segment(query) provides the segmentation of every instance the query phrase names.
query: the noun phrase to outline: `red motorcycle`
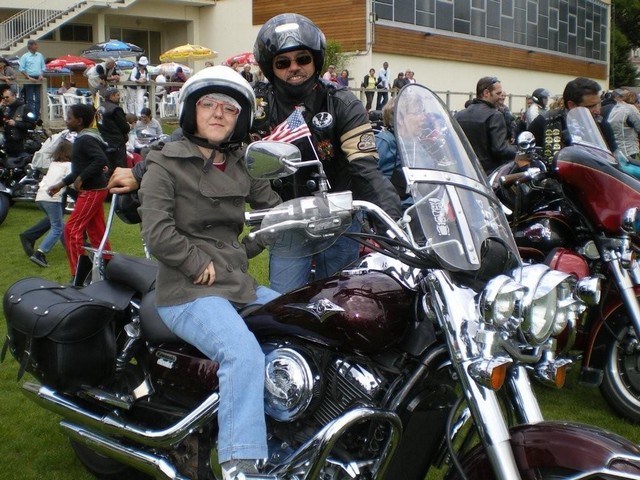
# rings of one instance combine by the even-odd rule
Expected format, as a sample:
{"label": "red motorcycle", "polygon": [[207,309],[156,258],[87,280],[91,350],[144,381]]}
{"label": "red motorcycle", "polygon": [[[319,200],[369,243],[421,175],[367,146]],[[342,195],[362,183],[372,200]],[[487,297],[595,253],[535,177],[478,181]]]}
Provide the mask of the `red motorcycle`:
{"label": "red motorcycle", "polygon": [[[266,354],[264,402],[270,452],[254,479],[372,479],[423,480],[433,468],[447,467],[447,480],[505,480],[601,478],[627,480],[640,477],[640,448],[618,436],[591,427],[544,420],[528,375],[562,386],[568,361],[556,357],[554,336],[572,325],[585,306],[575,294],[576,278],[543,265],[522,265],[506,218],[462,132],[437,96],[421,85],[405,85],[396,98],[396,134],[404,172],[414,199],[413,213],[397,223],[373,203],[352,200],[350,192],[328,193],[322,180],[318,194],[246,216],[258,226],[250,235],[272,246],[272,254],[299,255],[323,249],[348,231],[353,215],[370,214],[384,233],[349,233],[374,251],[332,278],[318,280],[260,307],[240,312]],[[25,279],[14,284],[4,296],[10,352],[38,379],[22,385],[29,399],[63,418],[60,423],[81,463],[99,479],[140,478],[142,473],[165,479],[221,479],[216,450],[218,397],[217,364],[170,332],[157,315],[153,295],[155,264],[150,260],[114,256],[107,264],[102,278],[81,289],[66,288],[42,279]],[[265,179],[285,175],[319,161],[302,162],[297,147],[273,142],[255,142],[246,149],[248,170]],[[278,242],[282,233],[292,236],[288,245]],[[416,230],[425,241],[413,239]],[[410,229],[411,217],[419,224]]]}
{"label": "red motorcycle", "polygon": [[567,132],[552,132],[553,135],[570,135],[570,145],[560,150],[548,166],[537,158],[533,136],[526,131],[519,140],[521,154],[513,164],[508,164],[492,174],[491,181],[498,196],[511,211],[510,222],[521,256],[530,262],[545,262],[553,268],[582,277],[600,275],[604,284],[601,301],[578,318],[573,333],[559,337],[557,353],[582,356],[581,382],[598,385],[605,399],[617,413],[636,423],[640,422],[640,309],[638,299],[640,292],[640,268],[636,259],[640,246],[640,181],[620,170],[617,160],[609,151],[591,114],[587,109],[580,107],[567,112]]}

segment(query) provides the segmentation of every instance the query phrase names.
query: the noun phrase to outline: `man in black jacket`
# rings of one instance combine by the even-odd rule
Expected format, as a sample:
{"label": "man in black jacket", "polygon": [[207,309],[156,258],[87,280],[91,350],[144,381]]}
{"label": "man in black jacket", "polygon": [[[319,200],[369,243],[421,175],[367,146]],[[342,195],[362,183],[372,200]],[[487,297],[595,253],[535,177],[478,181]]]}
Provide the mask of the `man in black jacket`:
{"label": "man in black jacket", "polygon": [[18,98],[13,90],[6,88],[2,93],[2,125],[4,126],[5,144],[5,150],[8,156],[14,157],[24,153],[24,143],[29,130],[35,129],[35,123],[36,117],[22,99]]}
{"label": "man in black jacket", "polygon": [[[395,219],[401,216],[400,200],[393,186],[378,168],[378,156],[374,136],[366,110],[354,94],[320,78],[325,55],[326,41],[323,32],[306,17],[297,14],[287,13],[272,18],[264,24],[258,34],[254,47],[254,56],[269,83],[255,84],[258,109],[253,130],[253,139],[268,137],[277,140],[273,135],[294,113],[299,112],[309,129],[308,135],[290,141],[300,148],[304,159],[318,159],[322,162],[332,193],[351,189],[354,199],[369,201],[381,207]],[[317,279],[333,275],[358,257],[358,244],[343,237],[333,246],[321,253],[301,258],[283,258],[272,255],[270,259],[270,287],[276,291],[286,292],[308,283],[313,261]],[[278,191],[284,201],[309,194],[314,190],[309,188],[315,169],[306,168],[285,179]],[[354,229],[359,226],[354,218]]]}
{"label": "man in black jacket", "polygon": [[602,121],[601,110],[600,85],[594,80],[584,77],[578,77],[566,84],[562,97],[564,104],[563,108],[555,109],[540,115],[529,125],[528,130],[536,137],[536,145],[542,147],[542,155],[549,162],[561,148],[571,144],[571,140],[566,128],[566,111],[579,107],[585,107],[590,111],[596,121],[607,144],[612,152],[616,150],[615,136],[608,122]]}
{"label": "man in black jacket", "polygon": [[98,109],[96,117],[99,132],[104,140],[109,146],[107,150],[112,170],[116,167],[126,167],[126,147],[130,126],[126,119],[126,115],[123,109],[120,105],[120,91],[114,87],[108,87],[104,93],[104,101]]}
{"label": "man in black jacket", "polygon": [[504,116],[497,108],[502,92],[502,85],[496,77],[483,77],[477,83],[476,96],[468,107],[457,113],[455,117],[466,135],[484,170],[488,174],[502,164],[514,159],[517,152],[516,147],[509,143],[507,129]]}

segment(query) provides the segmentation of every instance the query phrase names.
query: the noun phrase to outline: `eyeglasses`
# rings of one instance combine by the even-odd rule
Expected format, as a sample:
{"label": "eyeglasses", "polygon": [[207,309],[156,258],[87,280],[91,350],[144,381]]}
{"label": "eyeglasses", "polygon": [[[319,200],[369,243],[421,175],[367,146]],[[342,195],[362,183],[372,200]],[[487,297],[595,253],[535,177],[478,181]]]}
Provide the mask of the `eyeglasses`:
{"label": "eyeglasses", "polygon": [[223,102],[216,101],[206,97],[204,97],[196,102],[196,105],[204,110],[210,111],[215,111],[220,106],[224,114],[231,116],[237,116],[240,112],[239,108],[231,104]]}
{"label": "eyeglasses", "polygon": [[304,66],[309,64],[313,61],[313,57],[309,54],[300,54],[294,59],[289,58],[287,57],[283,57],[279,58],[274,61],[274,67],[279,70],[286,69],[290,67],[292,62],[295,61],[298,66]]}

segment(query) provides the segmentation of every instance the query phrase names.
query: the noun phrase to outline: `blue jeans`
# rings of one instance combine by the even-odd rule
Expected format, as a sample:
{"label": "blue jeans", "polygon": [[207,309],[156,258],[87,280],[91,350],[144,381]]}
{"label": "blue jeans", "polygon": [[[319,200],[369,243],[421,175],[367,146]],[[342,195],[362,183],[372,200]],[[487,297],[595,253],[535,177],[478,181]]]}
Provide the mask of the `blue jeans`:
{"label": "blue jeans", "polygon": [[[359,250],[359,243],[345,237],[340,237],[334,245],[327,249],[314,255],[295,258],[288,258],[271,255],[269,261],[270,287],[277,292],[284,293],[294,290],[308,283],[311,279],[311,273],[312,263],[315,262],[315,279],[326,278],[338,272],[358,258]],[[360,225],[355,219],[347,231],[356,232],[362,230]]]}
{"label": "blue jeans", "polygon": [[[264,459],[268,456],[264,404],[264,380],[265,358],[257,339],[249,330],[232,303],[221,297],[210,296],[200,298],[185,304],[162,307],[158,307],[158,313],[170,330],[213,360],[219,363],[218,376],[219,380],[220,400],[218,415],[218,455],[220,463],[234,459]],[[276,298],[280,294],[260,285],[257,290],[257,299],[251,304],[263,304]]]}
{"label": "blue jeans", "polygon": [[40,93],[41,85],[37,84],[25,83],[23,86],[23,91],[24,99],[30,109],[36,118],[40,118]]}
{"label": "blue jeans", "polygon": [[63,226],[63,206],[61,202],[38,201],[37,204],[39,208],[45,212],[50,223],[50,228],[49,232],[40,245],[38,249],[44,253],[48,253],[59,239],[62,243]]}

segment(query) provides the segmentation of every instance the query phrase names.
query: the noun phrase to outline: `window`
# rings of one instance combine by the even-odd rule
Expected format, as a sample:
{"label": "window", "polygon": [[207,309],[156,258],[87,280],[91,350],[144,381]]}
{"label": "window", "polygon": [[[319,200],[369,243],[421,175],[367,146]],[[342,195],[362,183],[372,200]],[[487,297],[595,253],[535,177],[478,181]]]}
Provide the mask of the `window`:
{"label": "window", "polygon": [[89,43],[93,42],[93,38],[92,29],[91,25],[71,24],[66,24],[60,27],[60,41],[64,41],[85,42]]}
{"label": "window", "polygon": [[508,0],[374,0],[373,7],[379,19],[476,37],[569,54],[591,59],[601,60],[606,56],[609,30],[608,18],[610,6],[599,0]]}

